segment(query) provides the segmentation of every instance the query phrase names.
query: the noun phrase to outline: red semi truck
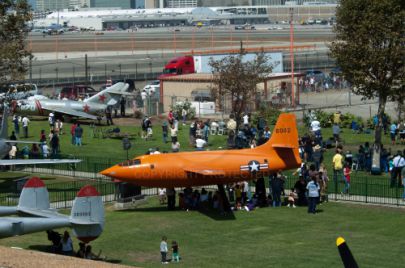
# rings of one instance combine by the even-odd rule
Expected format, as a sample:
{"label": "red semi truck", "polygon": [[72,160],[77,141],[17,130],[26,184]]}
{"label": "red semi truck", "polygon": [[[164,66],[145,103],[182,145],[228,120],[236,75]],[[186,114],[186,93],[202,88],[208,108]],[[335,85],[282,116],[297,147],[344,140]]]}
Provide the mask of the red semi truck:
{"label": "red semi truck", "polygon": [[[165,66],[163,70],[163,74],[159,76],[159,79],[170,76],[195,73],[211,73],[212,69],[209,63],[211,59],[215,60],[219,60],[225,58],[231,54],[209,54],[207,55],[197,55],[191,56],[189,55],[177,57],[170,60]],[[265,55],[269,57],[269,63],[273,65],[273,72],[283,72],[282,52],[272,52]],[[247,53],[242,60],[247,61],[254,60],[256,57],[256,53]]]}
{"label": "red semi truck", "polygon": [[159,79],[169,76],[171,76],[185,74],[195,73],[194,62],[193,56],[182,56],[171,59],[167,64],[166,64],[163,70],[163,74],[159,76]]}

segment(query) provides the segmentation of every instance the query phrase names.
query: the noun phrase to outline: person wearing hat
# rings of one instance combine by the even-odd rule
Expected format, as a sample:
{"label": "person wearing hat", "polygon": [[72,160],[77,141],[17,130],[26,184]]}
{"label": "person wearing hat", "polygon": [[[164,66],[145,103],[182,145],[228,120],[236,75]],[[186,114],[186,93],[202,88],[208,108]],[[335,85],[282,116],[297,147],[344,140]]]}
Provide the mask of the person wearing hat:
{"label": "person wearing hat", "polygon": [[402,153],[401,151],[397,151],[397,153],[395,157],[393,159],[393,169],[391,175],[391,182],[390,186],[395,188],[395,184],[398,177],[398,187],[401,187],[402,184],[401,179],[401,172],[402,170],[405,166],[405,159],[402,155]]}

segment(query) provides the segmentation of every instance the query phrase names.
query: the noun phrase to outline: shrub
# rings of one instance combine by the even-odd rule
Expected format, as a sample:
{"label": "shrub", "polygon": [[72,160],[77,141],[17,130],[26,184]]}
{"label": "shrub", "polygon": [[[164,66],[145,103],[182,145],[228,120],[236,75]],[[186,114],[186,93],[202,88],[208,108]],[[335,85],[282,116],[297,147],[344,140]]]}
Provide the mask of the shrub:
{"label": "shrub", "polygon": [[191,102],[187,101],[183,101],[185,102],[179,102],[172,106],[173,114],[178,116],[178,118],[181,118],[182,111],[184,108],[187,112],[187,119],[191,119],[195,118],[196,113],[195,108],[191,106]]}
{"label": "shrub", "polygon": [[134,112],[134,116],[136,119],[140,119],[143,118],[143,113],[141,111],[137,110]]}
{"label": "shrub", "polygon": [[341,127],[346,128],[351,128],[351,125],[353,121],[357,123],[357,124],[359,127],[362,123],[363,125],[363,119],[360,117],[350,113],[347,113],[342,116],[342,120]]}
{"label": "shrub", "polygon": [[320,123],[322,128],[327,128],[332,126],[333,113],[323,112],[325,111],[320,110],[316,110],[315,113],[315,115],[317,119]]}
{"label": "shrub", "polygon": [[281,113],[282,112],[272,107],[268,107],[262,106],[259,109],[259,110],[252,114],[251,122],[255,125],[257,125],[258,121],[258,119],[260,116],[264,118],[266,121],[268,126],[269,125],[275,125],[279,116]]}

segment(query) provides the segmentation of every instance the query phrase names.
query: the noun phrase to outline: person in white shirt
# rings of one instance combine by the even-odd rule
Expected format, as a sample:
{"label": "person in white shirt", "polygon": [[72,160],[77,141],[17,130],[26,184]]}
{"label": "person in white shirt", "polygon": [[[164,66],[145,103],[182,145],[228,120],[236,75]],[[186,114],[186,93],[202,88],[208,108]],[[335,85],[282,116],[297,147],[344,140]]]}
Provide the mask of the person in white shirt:
{"label": "person in white shirt", "polygon": [[53,130],[54,129],[55,121],[55,117],[53,113],[51,113],[53,112],[49,113],[48,121],[50,126],[50,130]]}
{"label": "person in white shirt", "polygon": [[179,152],[180,148],[180,144],[177,140],[176,142],[172,142],[171,148],[172,146],[172,152]]}
{"label": "person in white shirt", "polygon": [[199,136],[196,140],[196,147],[197,151],[202,151],[204,150],[204,146],[205,146],[207,142]]}
{"label": "person in white shirt", "polygon": [[22,124],[24,136],[26,138],[28,138],[28,124],[30,121],[27,116],[24,116],[22,120]]}
{"label": "person in white shirt", "polygon": [[320,187],[318,183],[316,181],[316,176],[313,176],[311,181],[308,184],[306,188],[307,188],[308,194],[308,213],[312,213],[315,214],[316,212],[316,207],[317,201],[319,197],[319,193]]}
{"label": "person in white shirt", "polygon": [[14,159],[16,158],[17,148],[14,144],[12,147],[11,145],[11,148],[9,152],[9,157],[10,159]]}
{"label": "person in white shirt", "polygon": [[46,142],[43,142],[41,147],[43,158],[47,158],[49,153],[49,148]]}
{"label": "person in white shirt", "polygon": [[171,128],[170,129],[170,134],[172,143],[175,142],[177,142],[177,137],[178,131],[174,124],[173,124]]}
{"label": "person in white shirt", "polygon": [[227,129],[230,131],[235,131],[236,127],[236,122],[232,117],[227,123]]}
{"label": "person in white shirt", "polygon": [[243,123],[245,126],[249,125],[249,118],[248,114],[245,114],[243,117]]}
{"label": "person in white shirt", "polygon": [[320,122],[318,121],[316,117],[315,117],[311,123],[311,131],[315,133],[316,132],[321,130]]}
{"label": "person in white shirt", "polygon": [[167,245],[167,239],[164,235],[160,244],[160,246],[161,260],[162,264],[166,264],[168,263],[166,258],[168,250]]}
{"label": "person in white shirt", "polygon": [[405,165],[405,157],[403,156],[402,155],[401,151],[398,151],[396,155],[393,159],[393,168],[391,174],[391,187],[394,187],[398,177],[398,187],[401,187],[402,184],[401,179],[401,172],[403,167],[404,169]]}
{"label": "person in white shirt", "polygon": [[161,205],[166,203],[166,189],[164,188],[160,188],[158,189],[159,195],[159,200]]}
{"label": "person in white shirt", "polygon": [[184,126],[186,124],[187,114],[187,110],[183,108],[182,111],[182,118],[183,122],[182,122]]}

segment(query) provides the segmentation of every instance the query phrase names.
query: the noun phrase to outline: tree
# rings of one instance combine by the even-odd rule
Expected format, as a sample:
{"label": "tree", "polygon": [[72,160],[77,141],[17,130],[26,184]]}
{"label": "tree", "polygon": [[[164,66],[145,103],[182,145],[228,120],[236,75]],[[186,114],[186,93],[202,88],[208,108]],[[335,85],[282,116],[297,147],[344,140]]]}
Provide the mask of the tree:
{"label": "tree", "polygon": [[26,59],[32,55],[27,51],[26,46],[25,39],[27,35],[27,22],[31,20],[30,6],[28,4],[26,0],[1,0],[0,5],[0,84],[3,84],[12,81],[23,79],[27,69],[27,64]]}
{"label": "tree", "polygon": [[243,60],[245,53],[242,47],[240,51],[237,55],[230,55],[219,60],[215,60],[211,59],[209,63],[213,70],[213,84],[211,87],[211,94],[217,101],[221,102],[225,97],[229,96],[232,101],[232,113],[234,114],[238,127],[241,121],[242,115],[245,109],[248,102],[255,99],[257,92],[257,84],[263,81],[265,77],[269,75],[272,71],[273,66],[268,64],[268,57],[262,52],[257,54],[256,59],[252,61]]}
{"label": "tree", "polygon": [[381,144],[383,117],[387,101],[397,101],[400,93],[404,91],[404,77],[405,73],[404,64],[405,54],[404,50],[405,36],[404,20],[405,16],[404,8],[405,4],[404,0],[341,0],[336,13],[336,25],[334,29],[336,36],[330,47],[332,56],[336,59],[337,65],[341,67],[342,73],[347,80],[353,85],[353,92],[362,96],[366,99],[378,98],[378,124],[375,130],[375,152],[379,151]]}

